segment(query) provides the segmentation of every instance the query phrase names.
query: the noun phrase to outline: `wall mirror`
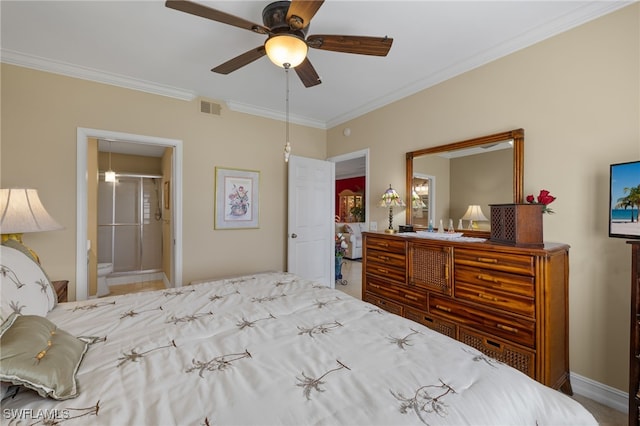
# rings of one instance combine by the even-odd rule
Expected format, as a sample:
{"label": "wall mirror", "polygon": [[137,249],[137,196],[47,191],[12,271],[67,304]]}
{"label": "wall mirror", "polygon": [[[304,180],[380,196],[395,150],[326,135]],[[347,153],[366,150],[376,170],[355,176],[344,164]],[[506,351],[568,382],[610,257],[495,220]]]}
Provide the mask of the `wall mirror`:
{"label": "wall mirror", "polygon": [[[523,201],[524,129],[518,129],[406,153],[406,190],[407,198],[406,223],[412,225],[417,230],[428,229],[430,221],[435,229],[442,223],[447,230],[451,222],[456,231],[461,230],[467,235],[488,237],[490,233],[490,204],[518,203]],[[474,215],[477,219],[470,223],[469,216],[470,206],[479,206],[486,220]]]}

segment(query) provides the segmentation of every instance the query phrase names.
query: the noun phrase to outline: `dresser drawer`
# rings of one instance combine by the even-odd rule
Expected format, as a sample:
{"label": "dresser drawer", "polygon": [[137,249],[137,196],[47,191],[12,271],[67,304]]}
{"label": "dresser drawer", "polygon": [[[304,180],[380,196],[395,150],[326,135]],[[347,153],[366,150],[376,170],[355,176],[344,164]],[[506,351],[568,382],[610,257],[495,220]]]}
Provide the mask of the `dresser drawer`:
{"label": "dresser drawer", "polygon": [[[393,268],[399,270],[404,276],[404,272],[406,269],[406,257],[404,253],[401,254],[372,249],[367,249],[365,254],[367,263],[368,270],[372,268],[374,269],[378,267],[385,268]],[[402,281],[404,281],[403,277]]]}
{"label": "dresser drawer", "polygon": [[395,253],[404,255],[406,252],[406,241],[403,239],[398,239],[384,238],[379,236],[371,235],[365,235],[366,249],[375,249],[383,251],[389,253]]}
{"label": "dresser drawer", "polygon": [[365,291],[410,306],[420,309],[426,309],[426,293],[414,291],[399,285],[383,280],[377,279],[373,277],[367,276],[367,281],[365,287]]}
{"label": "dresser drawer", "polygon": [[468,300],[488,306],[514,313],[531,317],[535,317],[534,288],[534,277],[518,275],[488,270],[475,270],[461,266],[457,266],[455,272],[455,298]]}
{"label": "dresser drawer", "polygon": [[535,352],[518,347],[501,340],[486,336],[460,326],[459,335],[459,340],[468,345],[478,350],[488,356],[504,363],[519,370],[530,377],[535,378]]}
{"label": "dresser drawer", "polygon": [[474,267],[534,276],[535,275],[534,266],[534,257],[530,255],[522,255],[506,253],[500,253],[489,251],[462,249],[455,249],[454,252],[455,265],[465,265]]}
{"label": "dresser drawer", "polygon": [[403,314],[403,309],[402,305],[397,304],[381,298],[375,295],[369,293],[365,293],[363,300],[366,302],[373,304],[379,307],[384,310],[394,314],[401,315]]}
{"label": "dresser drawer", "polygon": [[436,318],[424,312],[409,308],[404,309],[404,317],[405,317],[411,320],[422,324],[433,330],[452,338],[457,339],[457,327],[454,323]]}
{"label": "dresser drawer", "polygon": [[496,314],[467,304],[460,301],[437,296],[438,295],[430,295],[428,304],[429,308],[429,312],[474,329],[482,331],[489,334],[501,337],[510,341],[531,347],[535,347],[535,321],[512,317],[505,315]]}
{"label": "dresser drawer", "polygon": [[463,282],[456,282],[455,289],[455,295],[456,299],[466,300],[478,303],[490,307],[506,311],[507,312],[527,316],[533,318],[535,317],[535,306],[533,298],[520,296],[490,289],[483,287],[470,284]]}

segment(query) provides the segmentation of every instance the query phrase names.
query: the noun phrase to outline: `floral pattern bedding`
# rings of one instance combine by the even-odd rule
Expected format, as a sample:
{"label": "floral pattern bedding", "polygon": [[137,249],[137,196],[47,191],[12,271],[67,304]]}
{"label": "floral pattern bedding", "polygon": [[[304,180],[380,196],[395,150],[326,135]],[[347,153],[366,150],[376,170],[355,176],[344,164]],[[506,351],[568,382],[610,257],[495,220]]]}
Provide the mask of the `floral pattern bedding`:
{"label": "floral pattern bedding", "polygon": [[32,391],[23,389],[2,401],[2,424],[127,425],[422,425],[562,425],[597,424],[589,412],[568,396],[535,382],[518,371],[481,354],[474,349],[406,319],[393,315],[343,293],[287,273],[267,273],[192,285],[181,288],[59,304],[46,317],[59,328],[91,343],[77,374],[79,397],[61,401],[42,398]]}

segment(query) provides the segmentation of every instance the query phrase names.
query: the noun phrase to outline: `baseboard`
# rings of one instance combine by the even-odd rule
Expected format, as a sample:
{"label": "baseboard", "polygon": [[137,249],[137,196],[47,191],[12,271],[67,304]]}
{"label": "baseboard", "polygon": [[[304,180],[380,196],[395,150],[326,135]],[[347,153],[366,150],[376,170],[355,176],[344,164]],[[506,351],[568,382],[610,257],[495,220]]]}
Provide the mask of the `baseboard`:
{"label": "baseboard", "polygon": [[581,395],[614,409],[628,414],[628,393],[619,390],[571,372],[570,379],[574,393]]}

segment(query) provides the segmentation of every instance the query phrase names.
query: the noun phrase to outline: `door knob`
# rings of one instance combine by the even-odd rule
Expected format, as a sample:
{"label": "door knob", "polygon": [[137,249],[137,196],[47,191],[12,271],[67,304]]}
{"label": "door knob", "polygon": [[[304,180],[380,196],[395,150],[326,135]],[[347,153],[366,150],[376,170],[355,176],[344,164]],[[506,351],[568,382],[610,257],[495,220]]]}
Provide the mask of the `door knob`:
{"label": "door knob", "polygon": [[291,233],[291,238],[297,238],[297,234],[293,233],[292,235]]}

